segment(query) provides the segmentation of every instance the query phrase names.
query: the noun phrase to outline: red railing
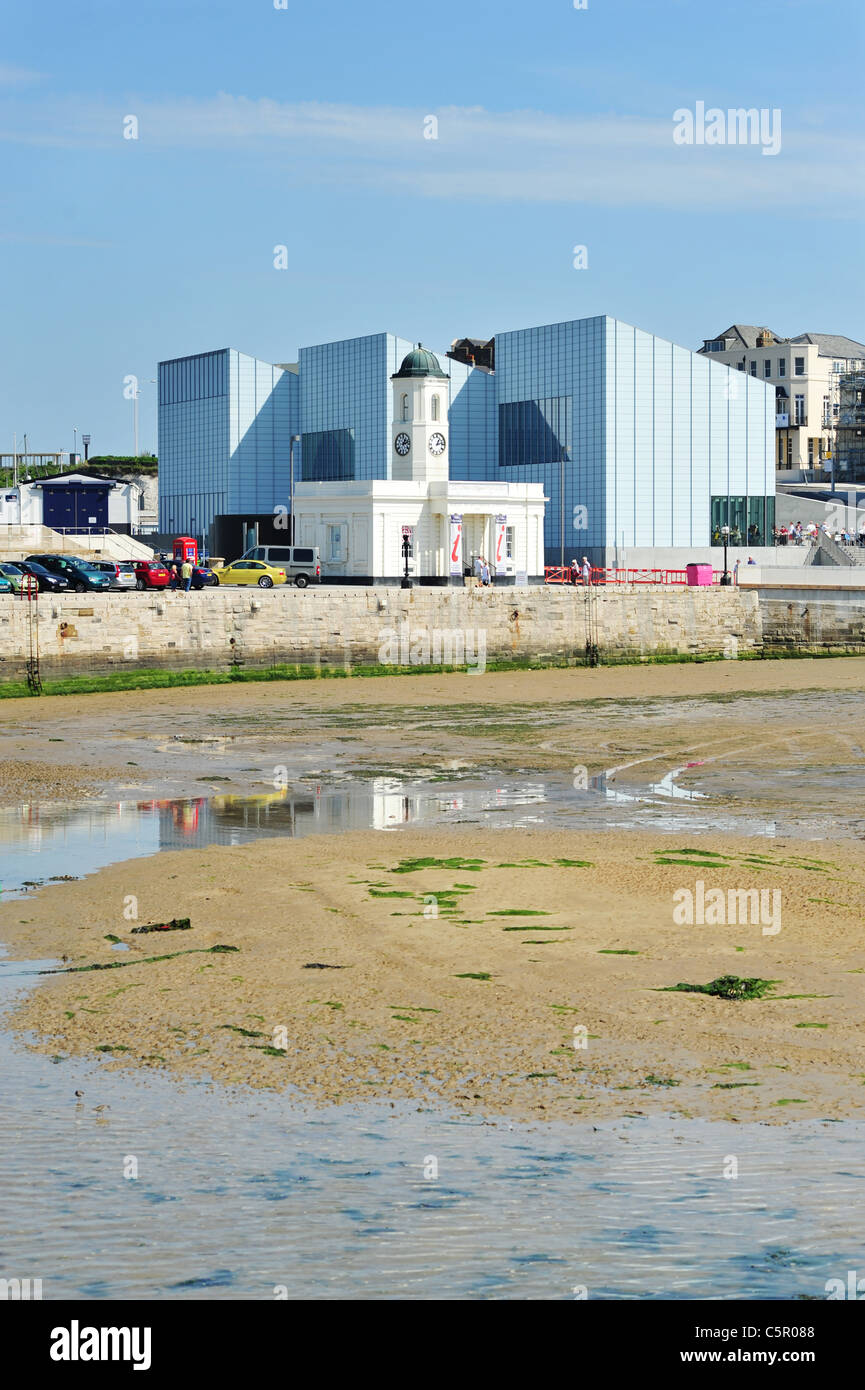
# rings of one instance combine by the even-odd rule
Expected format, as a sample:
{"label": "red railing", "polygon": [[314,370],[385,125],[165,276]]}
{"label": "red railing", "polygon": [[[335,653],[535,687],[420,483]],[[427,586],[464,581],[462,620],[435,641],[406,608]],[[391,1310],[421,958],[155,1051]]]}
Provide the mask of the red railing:
{"label": "red railing", "polygon": [[[687,571],[683,569],[616,568],[612,567],[607,568],[591,567],[589,583],[593,585],[626,584],[687,585]],[[581,570],[577,573],[575,581],[571,568],[567,566],[545,566],[545,584],[567,584],[581,586],[584,582]],[[721,577],[721,571],[713,570],[713,584],[717,584]]]}

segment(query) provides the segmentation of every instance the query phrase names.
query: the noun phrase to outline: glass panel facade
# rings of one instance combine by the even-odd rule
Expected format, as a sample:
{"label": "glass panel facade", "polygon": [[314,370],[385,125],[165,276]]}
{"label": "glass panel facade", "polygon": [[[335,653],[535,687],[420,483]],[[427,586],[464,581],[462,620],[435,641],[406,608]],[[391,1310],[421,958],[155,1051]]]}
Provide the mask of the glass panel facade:
{"label": "glass panel facade", "polygon": [[772,545],[775,520],[775,497],[762,495],[747,497],[712,496],[711,501],[711,545],[722,546],[724,540],[722,526],[729,525],[728,545],[759,546]]}
{"label": "glass panel facade", "polygon": [[302,471],[300,475],[302,480],[333,480],[352,479],[356,476],[355,467],[354,431],[349,429],[309,433],[302,436]]}
{"label": "glass panel facade", "polygon": [[554,463],[570,460],[571,416],[571,398],[563,396],[499,404],[499,467],[510,467]]}

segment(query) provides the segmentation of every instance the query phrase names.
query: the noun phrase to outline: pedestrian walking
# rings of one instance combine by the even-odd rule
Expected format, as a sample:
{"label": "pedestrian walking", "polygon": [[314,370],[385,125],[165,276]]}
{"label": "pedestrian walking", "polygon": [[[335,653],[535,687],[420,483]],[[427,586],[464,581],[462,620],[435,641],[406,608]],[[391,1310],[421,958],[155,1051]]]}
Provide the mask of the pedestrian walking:
{"label": "pedestrian walking", "polygon": [[582,576],[582,581],[584,585],[589,585],[591,581],[591,568],[590,563],[587,557],[583,555],[581,568]]}
{"label": "pedestrian walking", "polygon": [[170,569],[169,588],[173,591],[177,591],[179,579],[178,567],[176,563],[172,563]]}
{"label": "pedestrian walking", "polygon": [[183,561],[181,568],[181,577],[183,584],[183,589],[187,594],[191,588],[193,569],[191,561],[188,558]]}
{"label": "pedestrian walking", "polygon": [[571,584],[575,586],[579,583],[580,577],[580,568],[576,558],[573,558],[570,564],[569,571],[569,577]]}

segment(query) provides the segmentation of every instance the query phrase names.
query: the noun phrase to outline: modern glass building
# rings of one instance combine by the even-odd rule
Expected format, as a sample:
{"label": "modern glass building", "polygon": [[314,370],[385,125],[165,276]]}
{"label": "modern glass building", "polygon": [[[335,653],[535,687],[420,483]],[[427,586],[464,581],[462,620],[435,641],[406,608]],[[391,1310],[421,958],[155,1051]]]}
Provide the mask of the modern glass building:
{"label": "modern glass building", "polygon": [[159,529],[164,533],[200,535],[211,533],[218,517],[272,518],[277,506],[287,507],[289,490],[289,445],[292,434],[299,433],[299,380],[296,368],[272,365],[232,349],[223,350],[161,362],[158,374],[159,422]]}
{"label": "modern glass building", "polygon": [[303,468],[300,476],[304,481],[360,479],[385,479],[389,476],[391,391],[390,379],[414,344],[386,333],[302,348],[299,357]]}
{"label": "modern glass building", "polygon": [[[493,371],[438,353],[448,375],[450,478],[541,483],[548,498],[545,523],[547,564],[586,555],[596,564],[681,566],[688,559],[706,558],[728,525],[730,543],[757,549],[771,543],[774,520],[775,390],[763,381],[617,320],[603,316],[496,334]],[[231,349],[159,364],[160,530],[199,533],[227,518],[268,526],[289,500],[289,439],[296,433],[295,476],[298,481],[386,479],[391,476],[391,378],[413,343],[382,333],[303,348],[296,369],[269,365]]]}
{"label": "modern glass building", "polygon": [[760,381],[612,318],[599,317],[495,335],[495,379],[498,416],[498,463],[508,480],[541,482],[549,499],[545,526],[548,563],[557,563],[564,536],[565,560],[585,553],[598,564],[681,564],[683,553],[720,543],[722,525],[731,526],[730,542],[755,547],[770,544],[774,517],[774,392]]}

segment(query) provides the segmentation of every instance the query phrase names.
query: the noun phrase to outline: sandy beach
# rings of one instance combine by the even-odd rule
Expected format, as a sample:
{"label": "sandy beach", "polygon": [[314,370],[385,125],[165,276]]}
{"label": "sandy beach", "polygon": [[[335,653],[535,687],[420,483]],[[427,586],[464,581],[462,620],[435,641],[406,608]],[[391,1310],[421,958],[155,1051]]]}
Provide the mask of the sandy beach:
{"label": "sandy beach", "polygon": [[[112,1067],[155,1066],[183,1075],[295,1089],[320,1104],[367,1095],[449,1104],[481,1113],[557,1118],[663,1112],[778,1123],[796,1118],[858,1115],[865,1105],[865,1044],[862,1037],[864,949],[859,925],[865,896],[865,849],[713,839],[711,853],[658,835],[501,832],[405,833],[376,832],[174,853],[112,867],[77,883],[55,885],[0,909],[0,936],[18,956],[64,958],[70,972],[49,977],[14,1014],[13,1023],[40,1035],[34,1045],[51,1054],[90,1052]],[[709,887],[766,888],[780,892],[779,930],[765,935],[761,924],[676,925],[673,894],[699,881]],[[668,989],[732,976],[773,980],[768,997],[740,1001]],[[189,916],[191,929],[133,934],[132,927]]]}

